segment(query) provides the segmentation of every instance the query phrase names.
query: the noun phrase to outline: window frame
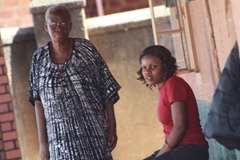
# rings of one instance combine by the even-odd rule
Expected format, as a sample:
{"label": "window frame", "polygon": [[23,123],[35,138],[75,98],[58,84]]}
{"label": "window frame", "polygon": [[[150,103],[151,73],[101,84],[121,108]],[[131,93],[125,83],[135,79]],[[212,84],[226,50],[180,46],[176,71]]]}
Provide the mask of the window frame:
{"label": "window frame", "polygon": [[176,4],[176,8],[179,16],[179,28],[177,29],[169,29],[165,30],[157,31],[157,26],[155,13],[153,3],[154,0],[148,0],[150,10],[151,14],[151,20],[153,33],[154,41],[155,45],[159,45],[158,36],[166,34],[170,34],[179,33],[183,35],[183,39],[182,46],[184,50],[184,56],[185,64],[186,68],[182,69],[180,69],[177,71],[181,73],[190,72],[199,72],[199,67],[196,54],[196,50],[193,33],[191,20],[189,6],[189,2],[185,2],[185,0],[175,0]]}

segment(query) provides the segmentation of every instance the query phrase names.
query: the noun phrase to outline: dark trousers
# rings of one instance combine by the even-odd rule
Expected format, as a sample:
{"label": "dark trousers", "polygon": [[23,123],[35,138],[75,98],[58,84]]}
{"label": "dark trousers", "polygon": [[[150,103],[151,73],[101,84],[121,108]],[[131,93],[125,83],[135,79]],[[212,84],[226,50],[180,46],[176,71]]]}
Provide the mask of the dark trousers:
{"label": "dark trousers", "polygon": [[193,145],[187,144],[185,145],[180,145],[175,147],[171,150],[170,151],[165,153],[160,156],[156,157],[156,156],[159,151],[160,150],[155,151],[152,155],[144,159],[145,160],[209,160],[209,156],[208,149],[207,147],[199,145]]}

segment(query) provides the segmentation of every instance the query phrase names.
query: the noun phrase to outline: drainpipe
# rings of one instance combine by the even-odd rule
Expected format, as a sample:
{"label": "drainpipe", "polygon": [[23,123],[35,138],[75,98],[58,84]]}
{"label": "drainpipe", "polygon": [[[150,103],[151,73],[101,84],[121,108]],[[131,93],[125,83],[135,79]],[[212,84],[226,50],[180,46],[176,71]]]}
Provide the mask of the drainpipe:
{"label": "drainpipe", "polygon": [[104,12],[102,0],[96,0],[97,9],[98,15],[99,16],[103,16],[104,14]]}

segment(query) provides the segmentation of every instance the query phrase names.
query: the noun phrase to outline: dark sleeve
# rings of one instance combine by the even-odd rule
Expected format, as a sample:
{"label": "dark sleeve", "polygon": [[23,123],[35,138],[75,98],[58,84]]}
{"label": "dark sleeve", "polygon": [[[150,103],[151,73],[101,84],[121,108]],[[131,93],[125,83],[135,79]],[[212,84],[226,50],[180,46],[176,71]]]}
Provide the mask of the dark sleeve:
{"label": "dark sleeve", "polygon": [[36,100],[40,100],[38,83],[39,79],[38,73],[39,73],[38,67],[37,54],[37,50],[33,55],[32,62],[29,75],[29,90],[28,95],[29,101],[34,107],[34,101]]}
{"label": "dark sleeve", "polygon": [[111,97],[114,103],[116,103],[120,98],[118,92],[119,91],[121,87],[113,76],[108,67],[105,61],[97,50],[93,44],[91,44],[93,48],[94,53],[95,51],[96,60],[99,70],[101,79],[102,87],[103,92],[102,92],[104,95],[104,103],[107,104]]}

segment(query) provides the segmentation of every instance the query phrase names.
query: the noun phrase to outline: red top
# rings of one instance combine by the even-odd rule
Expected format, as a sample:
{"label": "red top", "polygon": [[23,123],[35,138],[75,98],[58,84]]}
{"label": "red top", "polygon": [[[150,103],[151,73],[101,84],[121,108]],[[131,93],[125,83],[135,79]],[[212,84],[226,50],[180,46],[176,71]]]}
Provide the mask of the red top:
{"label": "red top", "polygon": [[198,109],[195,96],[190,86],[181,78],[176,76],[172,76],[167,80],[163,86],[159,88],[160,98],[159,97],[158,112],[158,118],[159,120],[163,125],[164,132],[166,140],[170,132],[173,127],[173,124],[171,112],[171,104],[178,101],[182,101],[186,102],[187,112],[187,129],[180,143],[181,144],[193,144],[208,145],[202,132],[199,116]]}

